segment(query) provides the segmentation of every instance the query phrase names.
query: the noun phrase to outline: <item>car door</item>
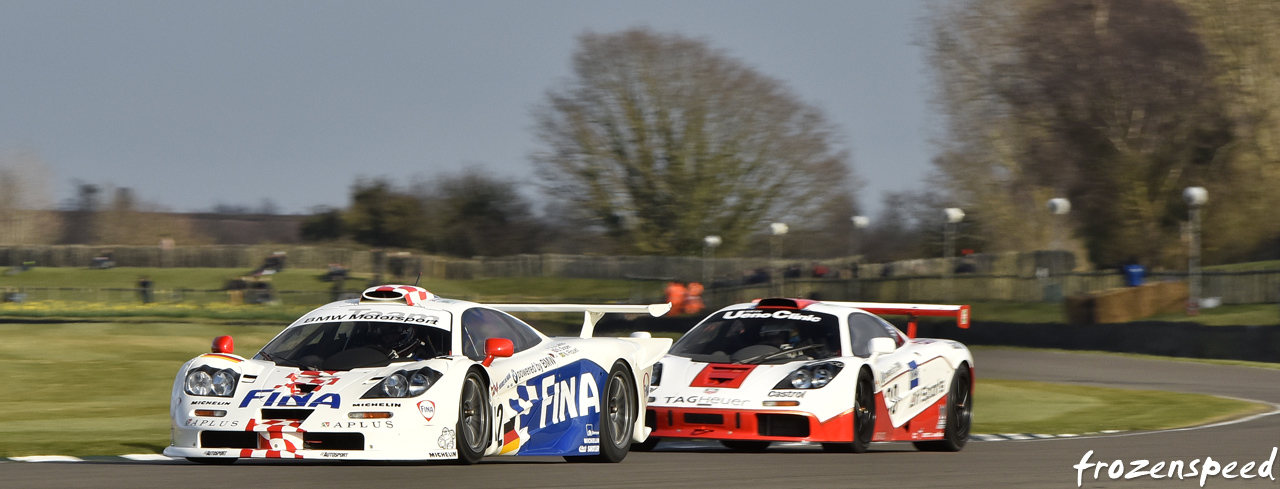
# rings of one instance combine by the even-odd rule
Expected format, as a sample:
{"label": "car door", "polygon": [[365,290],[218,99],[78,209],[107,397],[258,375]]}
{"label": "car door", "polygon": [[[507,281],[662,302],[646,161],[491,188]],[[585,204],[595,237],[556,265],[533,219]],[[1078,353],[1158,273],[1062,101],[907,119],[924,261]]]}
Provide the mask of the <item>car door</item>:
{"label": "car door", "polygon": [[879,355],[870,362],[879,391],[883,393],[890,417],[896,424],[900,416],[899,405],[909,394],[912,387],[911,375],[915,372],[912,363],[915,359],[903,335],[894,327],[880,318],[867,313],[857,312],[849,315],[848,324],[851,352],[854,357],[871,358],[869,343],[871,339],[885,337],[893,339],[897,348],[892,352]]}
{"label": "car door", "polygon": [[484,361],[484,342],[491,338],[505,338],[513,341],[514,355],[506,358],[495,358],[489,367],[491,404],[494,410],[495,441],[501,442],[501,431],[507,421],[516,414],[511,412],[510,401],[516,397],[515,388],[521,379],[531,372],[540,372],[546,367],[542,359],[547,356],[548,341],[523,322],[501,311],[480,307],[474,307],[463,312],[461,318],[462,353],[474,361]]}

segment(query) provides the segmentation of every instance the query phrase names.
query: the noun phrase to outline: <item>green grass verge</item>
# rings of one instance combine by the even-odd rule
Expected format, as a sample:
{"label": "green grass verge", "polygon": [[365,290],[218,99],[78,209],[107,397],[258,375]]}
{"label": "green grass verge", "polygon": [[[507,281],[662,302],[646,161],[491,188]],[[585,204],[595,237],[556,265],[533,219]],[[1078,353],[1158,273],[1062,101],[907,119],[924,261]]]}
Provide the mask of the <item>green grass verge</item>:
{"label": "green grass verge", "polygon": [[256,351],[280,330],[280,326],[240,326],[216,324],[162,323],[137,324],[104,322],[98,323],[30,324],[0,324],[0,367],[6,374],[0,377],[0,392],[10,393],[0,399],[0,456],[44,454],[99,455],[160,452],[168,443],[168,401],[176,370],[187,360],[207,350],[213,337],[224,334],[234,335],[239,353]]}
{"label": "green grass verge", "polygon": [[1141,354],[1085,350],[1075,350],[1032,348],[1008,346],[972,346],[968,348],[974,351],[1007,349],[1012,350],[1038,351],[1068,353],[1109,355],[1151,360],[1160,360],[1230,366],[1236,366],[1256,368],[1280,369],[1280,363],[1233,360],[1192,358],[1182,357],[1171,357]]}
{"label": "green grass verge", "polygon": [[1244,305],[1227,305],[1209,309],[1201,309],[1198,316],[1188,316],[1184,313],[1162,314],[1143,319],[1145,321],[1191,322],[1213,326],[1238,325],[1280,325],[1280,307],[1276,304],[1248,304]]}
{"label": "green grass verge", "polygon": [[1273,270],[1280,269],[1280,260],[1271,260],[1267,261],[1261,261],[1209,266],[1203,267],[1203,270],[1208,271],[1237,272],[1244,271],[1252,271]]}
{"label": "green grass verge", "polygon": [[[28,271],[14,275],[0,275],[0,287],[70,287],[93,288],[136,288],[140,278],[145,276],[151,279],[155,289],[192,289],[203,290],[224,288],[228,280],[247,275],[250,270],[244,269],[210,268],[166,268],[124,267],[100,270],[81,268],[59,267],[36,267]],[[332,284],[319,280],[327,271],[320,269],[288,269],[268,277],[277,290],[327,291]],[[355,274],[348,283],[348,288],[354,288],[368,280],[370,276]]]}
{"label": "green grass verge", "polygon": [[[645,281],[560,278],[550,277],[521,277],[517,278],[459,280],[423,279],[418,284],[443,297],[470,300],[526,300],[546,298],[591,299],[611,301],[662,297],[663,283]],[[248,270],[204,268],[117,268],[102,270],[78,268],[37,268],[15,275],[0,275],[0,287],[69,287],[99,289],[127,289],[136,287],[141,276],[150,277],[156,290],[188,289],[203,290],[218,290],[224,288],[227,281],[244,275]],[[287,269],[282,272],[268,276],[274,288],[281,291],[327,292],[333,284],[321,280],[327,271],[320,269]],[[345,290],[352,292],[362,290],[370,279],[369,275],[355,274],[345,282]],[[396,279],[385,276],[387,282],[413,283],[414,277]]]}
{"label": "green grass verge", "polygon": [[[208,350],[212,337],[229,333],[236,339],[236,351],[246,355],[256,351],[280,330],[282,324],[252,325],[179,322],[139,322],[135,321],[38,324],[0,324],[0,371],[0,392],[14,393],[0,400],[0,456],[53,454],[78,456],[160,452],[168,443],[168,399],[177,368],[191,357]],[[1081,432],[1111,429],[1151,429],[1195,424],[1251,412],[1251,404],[1205,396],[980,379],[976,393],[975,432]]]}
{"label": "green grass verge", "polygon": [[1268,405],[1205,395],[1143,390],[1130,390],[1011,380],[979,379],[975,394],[973,432],[978,433],[1015,433],[1080,434],[1109,430],[1132,431],[1165,429],[1197,425],[1271,410]]}
{"label": "green grass verge", "polygon": [[[1188,316],[1182,312],[1157,315],[1137,320],[1144,321],[1191,322],[1213,326],[1240,325],[1280,325],[1280,307],[1275,304],[1249,304],[1245,305],[1229,305],[1208,309],[1202,309],[1198,316]],[[970,302],[972,319],[979,322],[984,321],[1031,324],[1040,323],[1062,323],[1066,321],[1061,304],[1040,302],[1032,303],[1006,302]],[[922,318],[922,321],[941,321],[933,318]]]}

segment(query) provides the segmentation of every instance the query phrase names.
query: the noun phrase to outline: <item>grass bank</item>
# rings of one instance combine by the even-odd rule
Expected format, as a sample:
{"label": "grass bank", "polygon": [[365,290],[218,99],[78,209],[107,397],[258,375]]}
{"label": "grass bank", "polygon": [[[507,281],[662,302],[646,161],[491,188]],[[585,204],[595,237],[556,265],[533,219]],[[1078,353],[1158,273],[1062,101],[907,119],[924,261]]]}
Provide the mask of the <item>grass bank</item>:
{"label": "grass bank", "polygon": [[1271,410],[1267,405],[1212,396],[1158,391],[1103,388],[1016,380],[980,379],[975,394],[973,432],[978,433],[1014,433],[1081,434],[1108,430],[1131,431],[1156,430],[1198,425]]}

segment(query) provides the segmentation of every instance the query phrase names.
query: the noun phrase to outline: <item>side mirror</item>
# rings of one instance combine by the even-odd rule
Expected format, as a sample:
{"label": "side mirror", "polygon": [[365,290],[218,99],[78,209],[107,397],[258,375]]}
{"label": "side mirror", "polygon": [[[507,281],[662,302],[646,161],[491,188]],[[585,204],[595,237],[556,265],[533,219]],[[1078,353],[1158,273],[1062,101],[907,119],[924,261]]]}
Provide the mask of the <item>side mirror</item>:
{"label": "side mirror", "polygon": [[230,354],[234,352],[234,346],[232,336],[224,336],[215,337],[212,343],[211,350],[214,353],[223,353]]}
{"label": "side mirror", "polygon": [[499,357],[511,357],[514,352],[514,344],[510,339],[502,338],[490,338],[485,340],[485,353],[486,357],[482,364],[486,367],[490,366],[494,358]]}
{"label": "side mirror", "polygon": [[872,355],[878,355],[890,353],[896,350],[897,345],[894,339],[886,337],[878,337],[870,339],[869,348]]}

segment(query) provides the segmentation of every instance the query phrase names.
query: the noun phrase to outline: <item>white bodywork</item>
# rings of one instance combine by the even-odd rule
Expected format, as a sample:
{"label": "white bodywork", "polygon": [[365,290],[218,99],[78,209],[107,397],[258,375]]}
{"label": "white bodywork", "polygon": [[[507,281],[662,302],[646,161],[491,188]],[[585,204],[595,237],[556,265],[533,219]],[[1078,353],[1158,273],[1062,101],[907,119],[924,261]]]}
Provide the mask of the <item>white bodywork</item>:
{"label": "white bodywork", "polygon": [[[429,300],[384,302],[356,299],[331,303],[309,312],[284,330],[320,321],[383,321],[425,324],[448,331],[452,342],[449,356],[392,363],[386,367],[356,368],[345,371],[318,371],[278,365],[272,361],[215,353],[200,355],[179,368],[171,401],[172,439],[165,455],[198,458],[290,458],[366,460],[445,460],[457,458],[459,393],[468,370],[481,371],[492,410],[490,442],[484,455],[548,455],[595,454],[599,449],[598,431],[600,380],[619,362],[631,373],[639,413],[643,413],[652,365],[666,352],[672,340],[639,336],[631,338],[591,338],[589,328],[605,312],[648,313],[663,310],[661,306],[529,305],[490,306],[427,295]],[[587,319],[582,337],[539,337],[532,346],[505,358],[493,358],[490,366],[462,354],[461,316],[471,308],[518,311],[527,310],[585,312]],[[442,374],[422,395],[405,398],[363,398],[378,382],[398,371],[415,371],[426,366]],[[240,377],[231,397],[193,396],[183,389],[188,371],[204,366],[233,369]],[[639,442],[647,437],[642,415],[636,417],[632,440]],[[305,419],[268,419],[267,413],[305,414]],[[203,442],[218,437],[232,440],[212,444],[233,446],[208,446]],[[256,438],[255,447],[243,446]]]}
{"label": "white bodywork", "polygon": [[[776,318],[823,314],[839,319],[839,353],[826,359],[798,359],[778,364],[737,364],[730,361],[700,361],[675,353],[681,346],[680,341],[664,359],[658,385],[651,388],[649,396],[649,423],[657,437],[782,441],[849,442],[852,436],[855,389],[860,371],[870,371],[878,408],[874,441],[909,441],[932,440],[942,437],[945,401],[957,368],[968,368],[972,379],[973,358],[966,346],[951,340],[911,339],[887,322],[859,307],[911,308],[959,317],[962,310],[967,327],[967,307],[919,305],[798,301],[801,307],[769,309],[751,303],[734,305],[711,314],[703,323],[740,317],[745,313],[771,315]],[[897,337],[889,352],[859,356],[853,354],[850,317],[869,316]],[[838,373],[822,388],[794,389],[783,383],[798,368],[825,363],[842,365]],[[782,435],[767,432],[757,415],[790,414],[808,425],[802,436],[799,431]]]}

